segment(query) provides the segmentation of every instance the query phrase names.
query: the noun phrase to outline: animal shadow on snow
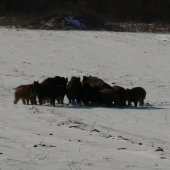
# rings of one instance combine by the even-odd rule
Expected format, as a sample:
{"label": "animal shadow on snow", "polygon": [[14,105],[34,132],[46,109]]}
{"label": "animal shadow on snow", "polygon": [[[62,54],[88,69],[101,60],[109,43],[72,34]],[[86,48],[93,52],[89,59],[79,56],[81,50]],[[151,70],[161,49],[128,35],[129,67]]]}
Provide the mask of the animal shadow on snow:
{"label": "animal shadow on snow", "polygon": [[131,105],[131,106],[124,107],[124,109],[135,109],[140,110],[138,109],[142,110],[146,110],[151,109],[155,110],[160,109],[165,109],[167,108],[155,106],[148,103],[145,103],[147,104],[143,104],[145,105],[141,107],[141,106],[136,107]]}
{"label": "animal shadow on snow", "polygon": [[50,107],[55,108],[53,107],[60,108],[66,108],[71,109],[69,108],[76,109],[93,109],[98,108],[113,109],[134,109],[141,110],[154,109],[152,110],[161,109],[167,109],[163,107],[154,106],[148,103],[144,104],[145,105],[141,107],[139,106],[137,107],[133,106],[133,105],[120,108],[121,107],[109,107],[104,105],[96,106],[87,106],[72,102],[70,103],[72,104],[64,103],[66,104],[61,104],[55,103],[55,106],[49,105],[51,104],[45,104],[40,106]]}
{"label": "animal shadow on snow", "polygon": [[44,107],[45,106],[46,107],[50,107],[55,108],[53,107],[60,108],[66,108],[71,109],[69,108],[76,109],[92,109],[95,107],[81,105],[77,103],[65,104],[67,103],[61,104],[55,103],[55,106],[53,106],[49,104],[40,105]]}

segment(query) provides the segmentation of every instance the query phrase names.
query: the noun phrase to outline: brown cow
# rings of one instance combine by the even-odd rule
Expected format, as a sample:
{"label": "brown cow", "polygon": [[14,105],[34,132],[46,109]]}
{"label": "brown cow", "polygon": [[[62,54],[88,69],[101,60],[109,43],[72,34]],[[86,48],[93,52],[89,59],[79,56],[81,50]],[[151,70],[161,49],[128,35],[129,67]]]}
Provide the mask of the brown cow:
{"label": "brown cow", "polygon": [[128,102],[129,107],[130,106],[131,102],[135,102],[134,103],[135,106],[136,108],[139,101],[139,106],[143,106],[144,104],[144,100],[146,96],[146,91],[141,87],[134,87],[136,88],[132,88],[130,91],[130,89],[126,89],[127,92],[129,97]]}
{"label": "brown cow", "polygon": [[70,104],[72,100],[73,102],[76,98],[77,103],[81,104],[81,99],[82,85],[80,81],[80,77],[72,77],[70,81],[68,83],[66,89],[66,93],[68,100],[69,98],[69,102]]}
{"label": "brown cow", "polygon": [[29,105],[29,99],[30,101],[32,97],[36,96],[39,92],[39,90],[36,85],[36,82],[32,83],[34,84],[23,85],[17,86],[19,87],[13,88],[15,89],[14,96],[15,100],[14,98],[14,104],[15,104],[21,99],[24,105],[25,104],[26,104],[25,100],[27,101],[27,105]]}
{"label": "brown cow", "polygon": [[67,84],[68,80],[68,78],[57,76],[53,77],[55,78],[48,78],[42,81],[41,84],[48,84],[46,83],[50,84],[48,83],[53,84],[58,86],[62,86]]}
{"label": "brown cow", "polygon": [[91,102],[93,106],[96,102],[98,104],[102,104],[97,102],[99,102],[98,98],[98,94],[99,90],[97,86],[90,86],[90,83],[88,82],[86,82],[82,84],[84,86],[82,86],[81,101],[85,104],[83,105],[89,106],[89,102]]}
{"label": "brown cow", "polygon": [[50,104],[54,106],[55,106],[55,100],[56,98],[59,102],[59,103],[63,104],[64,97],[65,91],[65,87],[61,86],[57,86],[53,84],[41,84],[41,89],[42,89],[40,93],[38,95],[39,103],[41,106],[43,102],[41,102],[45,99],[49,99],[50,100]]}
{"label": "brown cow", "polygon": [[112,101],[113,103],[114,101],[115,105],[118,105],[118,107],[122,107],[120,98],[118,93],[112,88],[113,89],[109,89],[105,88],[107,89],[100,90],[98,96],[98,101],[99,99],[101,103],[102,102],[107,106],[111,106],[109,107],[113,106],[113,105]]}
{"label": "brown cow", "polygon": [[120,97],[122,107],[123,106],[127,106],[126,103],[127,100],[128,102],[128,93],[127,92],[123,87],[115,85],[114,87],[113,85],[113,89],[116,90],[116,91],[119,95]]}
{"label": "brown cow", "polygon": [[83,76],[82,85],[86,82],[88,82],[90,86],[95,87],[95,86],[99,89],[101,90],[106,88],[111,89],[112,89],[112,87],[101,79],[100,79],[96,77],[88,76],[90,77]]}
{"label": "brown cow", "polygon": [[83,75],[82,85],[83,89],[82,87],[82,93],[81,98],[82,102],[86,105],[89,105],[89,102],[92,102],[93,104],[97,103],[97,105],[103,104],[102,103],[102,102],[98,100],[98,96],[99,90],[102,90],[106,88],[109,89],[113,89],[110,85],[104,82],[103,80],[96,77],[88,76],[90,77],[84,76]]}
{"label": "brown cow", "polygon": [[[50,77],[41,82],[40,84],[52,84],[58,86],[63,86],[64,89],[66,89],[67,81],[68,83],[68,78],[57,76],[56,76],[52,78]],[[57,99],[58,103],[63,104],[63,101]],[[64,93],[63,95],[65,95],[65,90]],[[45,97],[44,100],[46,100]],[[64,100],[64,97],[63,98]]]}

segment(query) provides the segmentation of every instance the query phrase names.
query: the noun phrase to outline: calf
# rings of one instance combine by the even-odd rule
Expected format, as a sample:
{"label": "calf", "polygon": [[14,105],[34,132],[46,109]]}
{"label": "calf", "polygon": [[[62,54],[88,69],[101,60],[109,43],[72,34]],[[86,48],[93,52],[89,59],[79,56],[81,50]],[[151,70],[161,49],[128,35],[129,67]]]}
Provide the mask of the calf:
{"label": "calf", "polygon": [[132,88],[130,91],[130,89],[126,89],[127,92],[129,97],[128,102],[129,107],[130,106],[131,102],[135,102],[134,103],[135,106],[136,108],[139,101],[139,106],[143,106],[144,104],[144,100],[146,96],[146,91],[141,87],[134,87],[136,88]]}

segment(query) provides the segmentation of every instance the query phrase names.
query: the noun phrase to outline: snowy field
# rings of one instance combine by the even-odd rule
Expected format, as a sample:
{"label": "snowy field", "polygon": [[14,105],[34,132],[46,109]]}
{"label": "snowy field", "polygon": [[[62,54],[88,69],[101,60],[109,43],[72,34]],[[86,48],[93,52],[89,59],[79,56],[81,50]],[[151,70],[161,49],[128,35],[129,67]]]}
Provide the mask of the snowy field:
{"label": "snowy field", "polygon": [[[166,34],[119,33],[113,32],[71,31],[18,30],[0,28],[0,33],[0,169],[5,170],[111,170],[116,169],[121,170],[168,170],[170,166],[170,55],[170,35]],[[58,104],[54,107],[47,104],[42,106],[36,105],[23,105],[21,101],[14,105],[14,92],[13,88],[19,85],[32,83],[34,81],[42,82],[46,77],[62,76],[70,78],[73,76],[80,76],[82,80],[83,75],[89,76],[90,75],[99,77],[109,84],[115,83],[125,88],[129,88],[140,86],[144,88],[147,93],[144,107],[135,108],[133,105],[125,108],[89,107],[73,104],[68,105],[68,100],[66,96],[64,100],[64,105]]]}

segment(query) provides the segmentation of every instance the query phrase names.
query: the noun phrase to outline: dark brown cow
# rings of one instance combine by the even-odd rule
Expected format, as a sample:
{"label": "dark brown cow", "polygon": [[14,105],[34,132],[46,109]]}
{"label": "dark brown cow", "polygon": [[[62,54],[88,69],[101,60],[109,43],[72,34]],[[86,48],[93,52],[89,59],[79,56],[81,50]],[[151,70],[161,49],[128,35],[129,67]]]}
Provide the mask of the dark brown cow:
{"label": "dark brown cow", "polygon": [[83,75],[82,85],[86,82],[87,83],[88,82],[90,86],[95,87],[96,87],[101,90],[106,88],[111,89],[112,89],[112,87],[101,79],[100,79],[96,77],[88,76],[90,77],[84,76]]}
{"label": "dark brown cow", "polygon": [[127,106],[126,103],[128,100],[128,93],[127,92],[123,87],[115,85],[114,87],[113,85],[113,89],[116,90],[116,91],[119,95],[121,101],[121,105],[123,106]]}
{"label": "dark brown cow", "polygon": [[122,107],[120,98],[118,93],[112,88],[113,89],[106,89],[108,88],[101,90],[99,91],[98,100],[101,100],[99,101],[103,103],[107,106],[111,106],[109,107],[113,106],[113,103],[112,102],[114,102],[114,104],[118,106],[118,107]]}
{"label": "dark brown cow", "polygon": [[82,102],[86,105],[89,105],[89,102],[92,102],[93,104],[97,103],[97,105],[103,104],[102,103],[102,102],[98,100],[98,96],[99,90],[102,90],[106,88],[109,89],[113,89],[110,85],[104,82],[103,80],[96,77],[88,76],[90,77],[84,76],[83,75],[82,85],[83,89],[82,87],[82,93],[81,98]]}
{"label": "dark brown cow", "polygon": [[130,106],[131,102],[135,102],[134,103],[135,106],[136,108],[139,101],[139,106],[143,106],[144,104],[144,100],[146,96],[146,91],[141,87],[134,87],[136,88],[132,88],[130,91],[130,89],[126,89],[127,92],[129,97],[128,102],[129,107]]}
{"label": "dark brown cow", "polygon": [[[63,86],[64,89],[66,89],[67,81],[68,83],[68,78],[57,76],[56,76],[52,78],[51,77],[46,79],[40,83],[43,84],[52,84],[58,86]],[[58,103],[63,104],[63,101],[59,101],[57,98]],[[65,90],[64,93],[63,95],[65,95]],[[45,97],[44,100],[46,100]],[[63,98],[64,100],[64,97]]]}
{"label": "dark brown cow", "polygon": [[86,82],[84,83],[83,84],[81,97],[81,101],[85,104],[83,105],[89,106],[89,102],[91,102],[93,106],[95,103],[99,104],[98,101],[98,97],[97,99],[98,91],[99,93],[98,87],[94,86],[95,87],[90,86],[89,82]]}
{"label": "dark brown cow", "polygon": [[62,86],[67,84],[68,80],[68,78],[57,76],[53,77],[55,78],[48,78],[41,82],[41,84],[48,84],[46,83],[50,84],[48,83],[53,84],[58,86]]}
{"label": "dark brown cow", "polygon": [[72,77],[70,81],[68,83],[66,89],[66,93],[68,100],[69,98],[69,102],[70,104],[72,100],[73,102],[76,98],[77,103],[81,104],[81,99],[82,85],[80,81],[80,77]]}
{"label": "dark brown cow", "polygon": [[61,86],[57,86],[53,84],[41,84],[41,89],[42,89],[40,93],[38,94],[39,104],[41,105],[43,104],[43,100],[45,99],[49,99],[51,105],[55,106],[55,102],[56,98],[59,102],[59,103],[63,104],[64,97],[65,91],[65,87]]}

